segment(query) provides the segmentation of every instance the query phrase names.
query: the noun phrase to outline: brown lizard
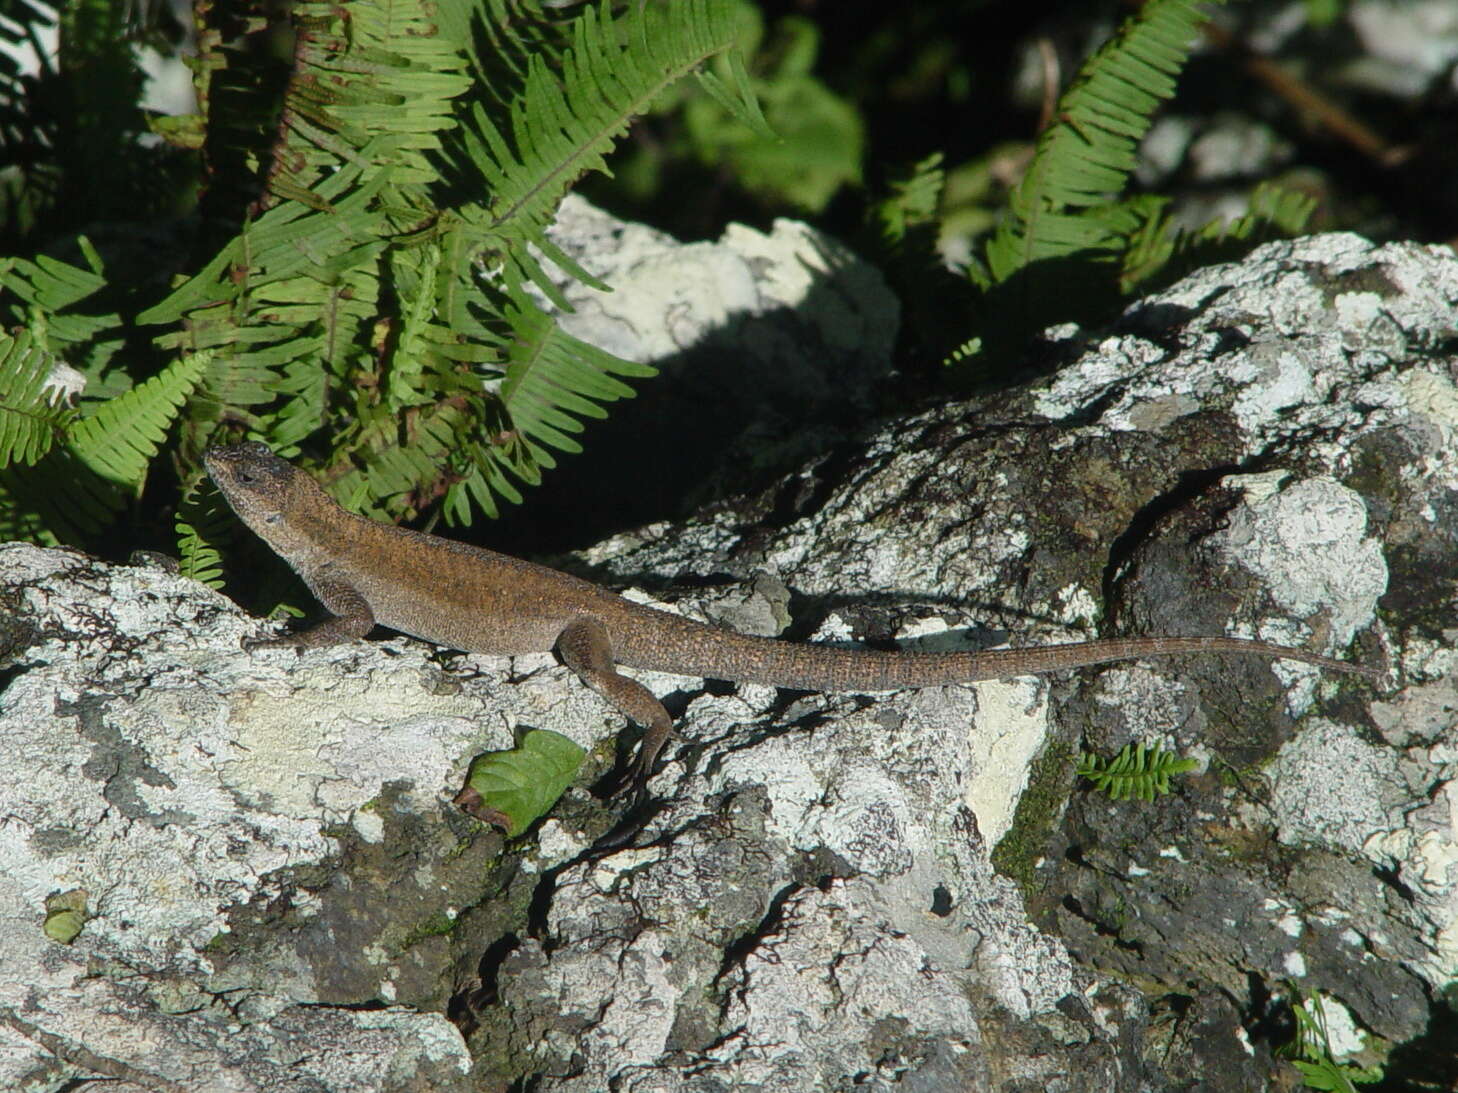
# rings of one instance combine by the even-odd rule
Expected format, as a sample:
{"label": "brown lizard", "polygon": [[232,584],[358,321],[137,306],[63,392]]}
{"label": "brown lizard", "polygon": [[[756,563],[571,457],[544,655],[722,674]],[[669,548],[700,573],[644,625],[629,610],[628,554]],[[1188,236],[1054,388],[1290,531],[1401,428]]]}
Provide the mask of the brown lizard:
{"label": "brown lizard", "polygon": [[256,442],[210,448],[204,457],[207,469],[238,516],[298,573],[332,617],[310,628],[255,645],[285,645],[305,649],[362,637],[377,624],[451,648],[497,656],[556,651],[568,668],[645,731],[634,768],[640,788],[673,729],[667,710],[645,686],[617,672],[619,665],[683,675],[761,683],[814,691],[881,691],[1036,674],[1132,658],[1205,652],[1252,654],[1297,660],[1336,671],[1381,678],[1375,669],[1276,644],[1229,637],[1151,637],[1097,640],[1038,647],[955,653],[915,653],[835,648],[740,634],[632,602],[585,580],[493,551],[370,520],[342,509],[313,479]]}

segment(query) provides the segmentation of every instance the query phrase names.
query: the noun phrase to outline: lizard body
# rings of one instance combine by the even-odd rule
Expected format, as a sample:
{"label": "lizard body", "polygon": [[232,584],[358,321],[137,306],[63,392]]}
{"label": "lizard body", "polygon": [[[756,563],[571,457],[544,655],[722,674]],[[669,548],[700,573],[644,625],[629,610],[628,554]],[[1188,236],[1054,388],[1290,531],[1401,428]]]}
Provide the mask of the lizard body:
{"label": "lizard body", "polygon": [[645,731],[636,764],[640,784],[672,730],[665,707],[640,683],[616,672],[619,665],[671,673],[821,691],[879,691],[1036,674],[1139,657],[1204,652],[1241,653],[1294,659],[1332,670],[1380,678],[1374,669],[1275,644],[1228,637],[1153,637],[1096,640],[1039,647],[954,653],[913,653],[833,648],[741,634],[638,604],[580,578],[489,550],[370,520],[344,510],[310,477],[256,442],[209,449],[204,458],[208,471],[240,518],[295,570],[332,616],[316,626],[264,644],[316,647],[364,636],[377,624],[454,649],[491,655],[515,655],[556,650],[570,669]]}

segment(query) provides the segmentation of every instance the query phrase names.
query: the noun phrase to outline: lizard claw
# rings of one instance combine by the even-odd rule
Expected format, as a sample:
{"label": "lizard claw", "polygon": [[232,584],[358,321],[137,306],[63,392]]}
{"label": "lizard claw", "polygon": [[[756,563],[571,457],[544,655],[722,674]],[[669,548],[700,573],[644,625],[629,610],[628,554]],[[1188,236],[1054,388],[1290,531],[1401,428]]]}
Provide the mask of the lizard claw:
{"label": "lizard claw", "polygon": [[592,791],[604,798],[614,798],[625,797],[630,806],[640,805],[649,797],[648,783],[653,775],[652,762],[645,762],[641,747],[632,760],[616,767],[601,779]]}

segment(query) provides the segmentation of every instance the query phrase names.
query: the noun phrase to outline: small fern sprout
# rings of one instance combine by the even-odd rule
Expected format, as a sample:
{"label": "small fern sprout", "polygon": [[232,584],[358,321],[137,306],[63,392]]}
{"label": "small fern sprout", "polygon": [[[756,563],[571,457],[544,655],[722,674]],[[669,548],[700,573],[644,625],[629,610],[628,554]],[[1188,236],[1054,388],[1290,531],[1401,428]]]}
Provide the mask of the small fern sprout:
{"label": "small fern sprout", "polygon": [[1091,753],[1082,753],[1077,770],[1078,775],[1091,781],[1095,788],[1115,801],[1137,799],[1152,802],[1155,798],[1170,793],[1170,777],[1194,769],[1199,765],[1195,759],[1179,759],[1175,753],[1163,750],[1157,745],[1130,742],[1113,758],[1107,759]]}

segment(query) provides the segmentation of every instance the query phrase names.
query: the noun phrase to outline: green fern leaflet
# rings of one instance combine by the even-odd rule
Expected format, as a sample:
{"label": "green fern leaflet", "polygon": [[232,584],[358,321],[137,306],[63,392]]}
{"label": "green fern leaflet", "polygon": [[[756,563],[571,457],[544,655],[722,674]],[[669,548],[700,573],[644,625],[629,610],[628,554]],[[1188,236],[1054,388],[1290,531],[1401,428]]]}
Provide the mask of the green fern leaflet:
{"label": "green fern leaflet", "polygon": [[160,373],[119,397],[101,404],[95,413],[79,422],[71,432],[69,443],[77,458],[101,477],[128,488],[139,488],[149,464],[160,448],[167,430],[209,363],[212,353],[197,353],[179,359]]}
{"label": "green fern leaflet", "polygon": [[220,492],[210,479],[201,478],[185,491],[176,516],[175,526],[179,556],[179,574],[219,590],[224,585],[221,555],[217,545],[228,537],[235,524]]}
{"label": "green fern leaflet", "polygon": [[1170,777],[1199,767],[1196,760],[1177,758],[1175,754],[1153,746],[1131,742],[1110,760],[1090,753],[1082,753],[1077,770],[1078,775],[1091,781],[1096,789],[1116,801],[1135,799],[1153,801],[1155,797],[1170,793]]}
{"label": "green fern leaflet", "polygon": [[1358,1093],[1356,1086],[1378,1082],[1384,1077],[1383,1067],[1377,1066],[1364,1068],[1353,1063],[1338,1062],[1333,1056],[1325,1009],[1320,991],[1313,991],[1302,1001],[1300,990],[1293,986],[1291,1012],[1296,1024],[1295,1038],[1280,1051],[1302,1075],[1304,1087],[1326,1093]]}
{"label": "green fern leaflet", "polygon": [[1136,163],[1137,144],[1147,131],[1156,106],[1170,97],[1204,15],[1196,0],[1152,0],[1085,64],[1078,79],[1059,100],[1054,122],[1043,132],[1032,164],[1011,199],[1011,214],[986,247],[986,263],[993,284],[1036,262],[1080,253],[1116,250],[1119,241],[1135,226],[1126,209],[1111,200],[1122,191]]}
{"label": "green fern leaflet", "polygon": [[35,341],[29,332],[23,329],[14,335],[0,335],[0,468],[11,464],[34,465],[63,437],[67,426],[75,416],[62,393],[55,385],[58,362]]}

